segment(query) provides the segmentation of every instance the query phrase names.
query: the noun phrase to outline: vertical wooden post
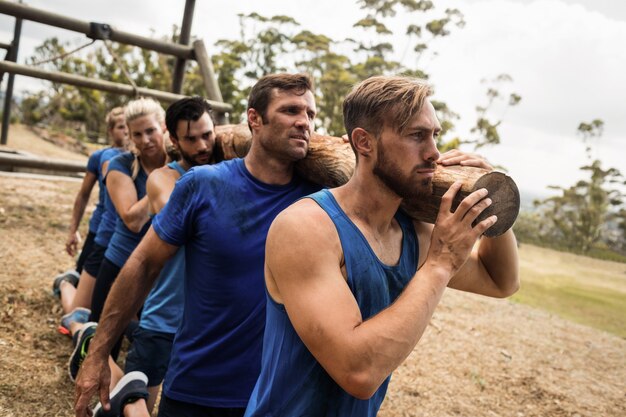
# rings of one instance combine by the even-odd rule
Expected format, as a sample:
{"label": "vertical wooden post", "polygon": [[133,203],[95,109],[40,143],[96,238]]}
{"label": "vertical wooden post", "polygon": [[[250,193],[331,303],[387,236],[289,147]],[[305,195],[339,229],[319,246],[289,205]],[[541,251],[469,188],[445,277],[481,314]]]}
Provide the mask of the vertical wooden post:
{"label": "vertical wooden post", "polygon": [[[193,42],[193,47],[203,81],[206,92],[209,99],[215,101],[224,102],[217,82],[212,64],[204,44],[203,40],[197,40]],[[228,123],[228,119],[225,113],[216,113],[217,124],[224,124]]]}
{"label": "vertical wooden post", "polygon": [[[186,0],[183,19],[178,43],[185,46],[189,45],[190,39],[190,35],[193,18],[195,4],[195,0]],[[177,57],[174,69],[172,85],[172,92],[179,95],[182,91],[182,87],[184,78],[186,58]]]}
{"label": "vertical wooden post", "polygon": [[[11,110],[11,106],[14,83],[15,74],[11,73],[9,76],[4,99],[4,106],[2,120],[2,125],[0,139],[0,145],[7,145],[8,131],[10,122]],[[21,34],[22,18],[16,18],[14,30],[14,38],[10,48],[7,54],[7,61],[16,62],[17,60]]]}

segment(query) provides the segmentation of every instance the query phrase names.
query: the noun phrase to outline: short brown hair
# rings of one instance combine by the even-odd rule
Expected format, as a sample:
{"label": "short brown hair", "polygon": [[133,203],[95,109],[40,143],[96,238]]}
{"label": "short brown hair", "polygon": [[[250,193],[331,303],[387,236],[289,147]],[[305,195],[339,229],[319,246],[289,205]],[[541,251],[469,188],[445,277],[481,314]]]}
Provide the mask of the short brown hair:
{"label": "short brown hair", "polygon": [[276,89],[283,91],[294,91],[301,96],[308,91],[313,91],[314,86],[312,78],[308,74],[302,73],[293,74],[283,73],[264,75],[252,88],[248,98],[248,109],[253,108],[260,114],[264,123],[267,123],[266,117],[269,104],[273,90]]}
{"label": "short brown hair", "polygon": [[433,93],[431,86],[421,79],[404,76],[374,76],[363,81],[354,87],[345,99],[343,105],[344,124],[349,137],[352,142],[352,131],[359,126],[378,137],[381,133],[385,125],[392,127],[397,132],[402,133],[407,127],[412,115],[420,111],[427,97]]}

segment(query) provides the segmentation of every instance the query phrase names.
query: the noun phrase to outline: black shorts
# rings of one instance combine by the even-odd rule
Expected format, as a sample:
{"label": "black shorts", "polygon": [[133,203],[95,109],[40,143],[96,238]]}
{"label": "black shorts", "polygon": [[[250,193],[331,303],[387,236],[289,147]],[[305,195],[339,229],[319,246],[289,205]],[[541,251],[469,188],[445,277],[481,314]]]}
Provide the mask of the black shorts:
{"label": "black shorts", "polygon": [[[76,271],[80,274],[82,271],[87,258],[89,257],[93,249],[96,233],[91,231],[89,231],[82,248],[76,264]],[[97,270],[96,273],[97,275]]]}
{"label": "black shorts", "polygon": [[133,341],[126,358],[125,368],[124,372],[141,371],[148,377],[148,386],[152,387],[160,385],[168,368],[174,336],[174,333],[165,333],[137,327],[133,333]]}
{"label": "black shorts", "polygon": [[84,262],[83,269],[93,277],[96,278],[103,260],[106,248],[94,243],[90,254]]}
{"label": "black shorts", "polygon": [[91,313],[89,321],[98,322],[112,285],[117,277],[121,269],[107,258],[105,256],[96,277],[96,281],[92,296],[91,307]]}
{"label": "black shorts", "polygon": [[245,408],[217,408],[204,406],[175,400],[163,395],[162,394],[158,412],[158,417],[233,417],[243,417],[245,412]]}

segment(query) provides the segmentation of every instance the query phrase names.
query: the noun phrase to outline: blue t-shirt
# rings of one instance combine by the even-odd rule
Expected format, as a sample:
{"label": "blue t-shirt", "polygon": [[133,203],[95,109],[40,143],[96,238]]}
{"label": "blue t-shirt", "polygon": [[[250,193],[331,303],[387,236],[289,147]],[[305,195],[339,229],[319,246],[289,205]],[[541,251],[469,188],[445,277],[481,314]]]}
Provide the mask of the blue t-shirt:
{"label": "blue t-shirt", "polygon": [[99,189],[99,196],[98,201],[89,221],[89,231],[96,234],[104,209],[104,199],[105,193],[102,184],[101,166],[100,159],[105,149],[100,149],[96,151],[89,157],[86,170],[95,175],[98,181]]}
{"label": "blue t-shirt", "polygon": [[[158,278],[144,303],[141,315],[139,326],[149,330],[168,333],[175,333],[179,326],[181,320],[183,308],[184,296],[185,250],[184,246],[179,248],[175,256],[168,261],[164,266]],[[167,167],[177,170],[182,176],[186,171],[176,162],[170,162]]]}
{"label": "blue t-shirt", "polygon": [[120,148],[108,148],[103,151],[100,158],[100,174],[99,179],[100,191],[104,193],[104,208],[99,226],[98,226],[96,234],[95,243],[102,247],[106,248],[114,231],[118,216],[114,206],[106,190],[106,183],[105,178],[102,174],[102,168],[105,163],[124,151]]}
{"label": "blue t-shirt", "polygon": [[[369,400],[361,400],[350,395],[333,380],[308,350],[294,329],[283,305],[277,303],[267,294],[267,315],[263,347],[262,370],[250,399],[245,417],[267,416],[282,417],[375,417],[386,394],[389,376]],[[383,264],[376,255],[361,232],[342,210],[328,190],[323,190],[311,196],[327,213],[335,225],[340,239],[345,261],[348,285],[358,304],[363,320],[367,320],[393,303],[416,272],[419,258],[416,232],[411,219],[399,210],[395,217],[401,226],[403,235],[402,250],[399,262],[394,266]]]}
{"label": "blue t-shirt", "polygon": [[[127,259],[150,227],[150,221],[147,222],[138,233],[132,232],[125,224],[122,219],[118,216],[115,227],[115,229],[104,256],[115,265],[122,268]],[[125,152],[111,159],[108,169],[107,174],[113,171],[118,171],[130,177],[132,176],[132,166],[135,156],[130,152]],[[139,172],[134,181],[138,201],[146,195],[146,185],[147,175],[143,168],[140,166]]]}
{"label": "blue t-shirt", "polygon": [[153,219],[153,227],[158,236],[167,243],[185,247],[186,264],[183,319],[175,337],[169,366],[164,382],[164,393],[171,399],[211,407],[245,407],[260,371],[263,329],[265,324],[264,261],[265,240],[270,225],[279,212],[301,197],[321,188],[296,177],[289,184],[280,186],[264,184],[249,174],[242,159],[235,159],[211,166],[194,167],[179,179],[167,204]]}

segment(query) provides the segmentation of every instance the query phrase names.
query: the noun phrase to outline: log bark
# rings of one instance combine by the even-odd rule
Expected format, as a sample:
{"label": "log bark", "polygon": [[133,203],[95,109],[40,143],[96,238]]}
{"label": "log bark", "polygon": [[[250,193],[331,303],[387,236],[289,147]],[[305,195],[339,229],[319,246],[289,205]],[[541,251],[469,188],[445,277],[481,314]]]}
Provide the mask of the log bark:
{"label": "log bark", "polygon": [[434,224],[438,214],[442,196],[454,182],[460,180],[464,182],[453,202],[452,208],[453,212],[462,200],[474,191],[483,188],[488,189],[488,197],[492,200],[492,204],[479,215],[474,224],[492,215],[498,216],[497,222],[484,233],[485,236],[492,237],[500,236],[512,226],[518,216],[520,205],[520,197],[518,189],[514,181],[508,176],[500,172],[471,167],[465,167],[457,165],[445,167],[438,164],[433,177],[433,191],[431,195],[426,197],[404,200],[402,206],[406,213],[414,219]]}
{"label": "log bark", "polygon": [[[433,179],[433,195],[403,201],[402,208],[414,219],[430,223],[435,223],[443,195],[453,182],[462,179],[463,185],[453,204],[453,211],[457,207],[461,200],[472,192],[485,187],[494,203],[478,217],[477,222],[494,214],[498,216],[498,222],[484,233],[487,237],[493,237],[501,235],[512,226],[519,212],[520,198],[518,189],[514,181],[503,173],[470,167],[454,166],[447,167],[437,166]],[[310,139],[308,157],[296,163],[296,171],[305,179],[329,188],[336,187],[346,183],[353,174],[355,165],[355,156],[349,144],[337,137],[321,135],[314,133]],[[214,153],[216,161],[245,156],[251,145],[251,134],[247,125],[216,125],[216,145]]]}

